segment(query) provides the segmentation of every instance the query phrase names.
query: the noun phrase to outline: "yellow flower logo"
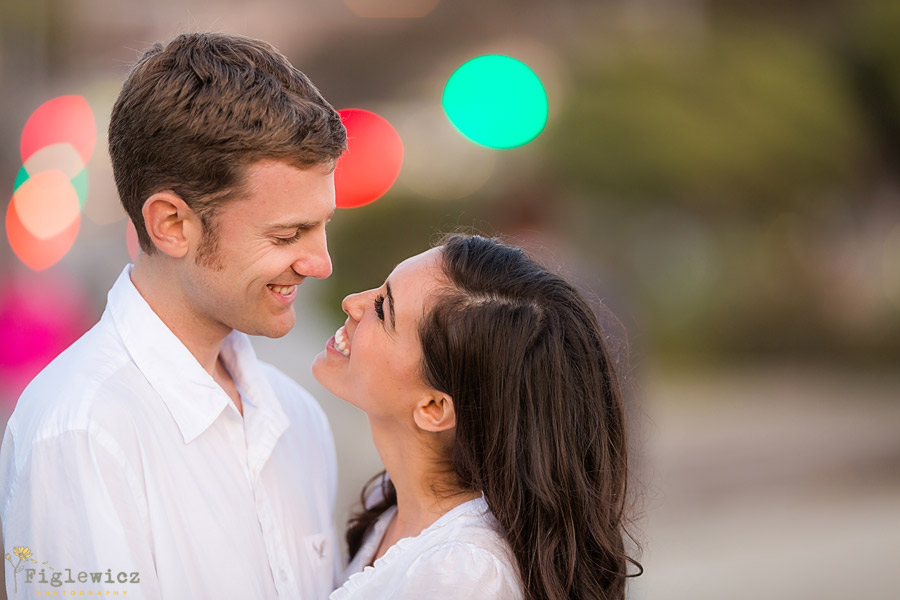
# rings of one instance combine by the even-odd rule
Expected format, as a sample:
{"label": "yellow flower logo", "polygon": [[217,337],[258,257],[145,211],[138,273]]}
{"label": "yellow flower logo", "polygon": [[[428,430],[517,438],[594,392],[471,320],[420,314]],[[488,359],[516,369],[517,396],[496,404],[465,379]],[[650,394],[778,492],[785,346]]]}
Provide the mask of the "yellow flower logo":
{"label": "yellow flower logo", "polygon": [[20,546],[18,547],[14,547],[13,552],[16,556],[23,560],[29,559],[32,555],[31,550],[26,547]]}
{"label": "yellow flower logo", "polygon": [[30,548],[22,546],[13,547],[13,554],[20,559],[17,564],[14,564],[10,554],[8,552],[5,556],[5,559],[13,565],[14,573],[15,591],[17,592],[17,575],[24,569],[23,562],[30,559],[34,562],[37,562],[31,559],[32,554]]}

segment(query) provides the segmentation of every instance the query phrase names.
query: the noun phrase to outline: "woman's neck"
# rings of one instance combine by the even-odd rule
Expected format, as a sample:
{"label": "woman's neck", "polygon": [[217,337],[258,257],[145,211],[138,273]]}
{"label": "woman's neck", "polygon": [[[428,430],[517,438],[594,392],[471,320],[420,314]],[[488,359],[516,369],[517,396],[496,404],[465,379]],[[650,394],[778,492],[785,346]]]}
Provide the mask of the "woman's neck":
{"label": "woman's neck", "polygon": [[399,539],[416,536],[449,511],[463,503],[481,496],[480,492],[460,489],[449,465],[429,442],[434,441],[394,424],[369,419],[374,442],[387,472],[397,492],[397,514],[385,537],[386,546],[382,545],[385,550]]}

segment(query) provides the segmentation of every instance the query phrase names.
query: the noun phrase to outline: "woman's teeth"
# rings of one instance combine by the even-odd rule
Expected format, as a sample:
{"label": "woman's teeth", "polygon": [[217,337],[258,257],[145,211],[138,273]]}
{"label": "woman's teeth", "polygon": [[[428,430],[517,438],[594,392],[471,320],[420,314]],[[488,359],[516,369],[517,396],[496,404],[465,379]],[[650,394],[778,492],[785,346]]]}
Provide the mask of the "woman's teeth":
{"label": "woman's teeth", "polygon": [[344,326],[341,326],[336,332],[334,336],[334,347],[344,356],[348,357],[351,355],[349,341],[346,336],[346,331]]}
{"label": "woman's teeth", "polygon": [[296,288],[296,285],[288,286],[281,286],[270,284],[268,284],[269,289],[279,294],[284,296],[288,296],[292,294]]}

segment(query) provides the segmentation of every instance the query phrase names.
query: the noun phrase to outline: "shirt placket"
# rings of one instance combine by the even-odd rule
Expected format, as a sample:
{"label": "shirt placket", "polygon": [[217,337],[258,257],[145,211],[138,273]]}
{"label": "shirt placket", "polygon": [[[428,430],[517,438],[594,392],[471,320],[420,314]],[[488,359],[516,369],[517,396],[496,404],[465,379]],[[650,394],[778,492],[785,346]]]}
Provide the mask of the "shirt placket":
{"label": "shirt placket", "polygon": [[269,499],[267,491],[262,485],[255,485],[254,490],[257,503],[257,514],[262,530],[269,563],[279,596],[283,598],[296,598],[300,597],[297,581],[294,576],[294,571],[288,562],[289,554],[283,538],[284,533],[276,524],[276,520]]}
{"label": "shirt placket", "polygon": [[[277,441],[277,436],[267,428],[263,428],[259,439],[250,438],[246,426],[241,432],[244,439],[246,473],[254,496],[258,521],[260,525],[268,561],[279,598],[300,598],[299,586],[290,563],[291,555],[285,542],[283,527],[279,527],[277,517],[267,489],[261,476],[261,472]],[[255,406],[245,404],[245,418],[262,418]],[[254,427],[249,431],[261,431]]]}

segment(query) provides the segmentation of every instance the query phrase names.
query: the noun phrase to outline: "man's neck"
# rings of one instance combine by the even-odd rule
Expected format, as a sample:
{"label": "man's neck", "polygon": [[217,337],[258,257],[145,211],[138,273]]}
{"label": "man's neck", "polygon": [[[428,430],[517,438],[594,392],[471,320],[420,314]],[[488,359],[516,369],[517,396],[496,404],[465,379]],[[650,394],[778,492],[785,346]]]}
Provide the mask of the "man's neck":
{"label": "man's neck", "polygon": [[170,272],[155,261],[141,256],[131,272],[131,280],[135,287],[154,312],[185,346],[209,374],[215,376],[217,371],[217,363],[224,340],[231,331],[217,323],[209,322],[193,311],[187,299],[182,292],[176,274]]}

